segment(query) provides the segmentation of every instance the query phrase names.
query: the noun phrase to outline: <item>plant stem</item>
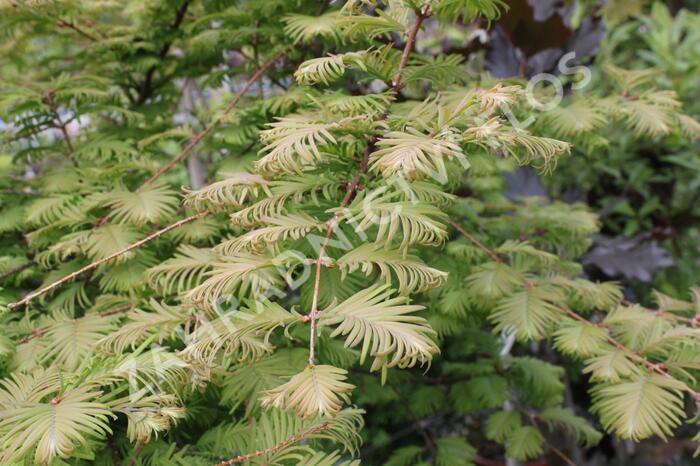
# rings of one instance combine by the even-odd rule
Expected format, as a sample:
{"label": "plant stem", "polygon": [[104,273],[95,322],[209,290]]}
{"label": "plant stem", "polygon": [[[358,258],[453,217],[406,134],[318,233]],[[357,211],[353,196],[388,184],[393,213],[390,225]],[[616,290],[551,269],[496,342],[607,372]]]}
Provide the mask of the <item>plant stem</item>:
{"label": "plant stem", "polygon": [[327,429],[329,425],[328,421],[315,426],[314,426],[303,432],[290,437],[283,441],[271,447],[253,452],[245,455],[241,455],[229,460],[218,463],[214,466],[228,466],[234,464],[238,464],[265,455],[269,453],[273,453],[294,444],[311,435],[317,432]]}
{"label": "plant stem", "polygon": [[34,261],[28,261],[1,274],[0,275],[0,281],[1,281],[16,273],[18,273],[24,270],[25,270],[35,264]]}
{"label": "plant stem", "polygon": [[100,265],[108,262],[157,238],[174,229],[207,215],[207,212],[202,212],[185,218],[163,228],[140,240],[106,257],[91,263],[63,277],[40,289],[29,294],[19,301],[9,305],[9,309],[14,309],[26,304],[38,297],[83,273],[95,269]]}
{"label": "plant stem", "polygon": [[270,60],[262,65],[246,82],[244,86],[239,91],[224,109],[222,113],[216,118],[203,130],[191,138],[187,144],[178,155],[154,173],[151,177],[141,184],[137,190],[139,190],[152,183],[174,166],[189,155],[194,147],[211,133],[218,125],[224,116],[225,116],[233,110],[241,99],[253,84],[271,67],[283,56],[289,51],[291,47],[287,47],[277,54]]}
{"label": "plant stem", "polygon": [[470,234],[463,228],[458,224],[452,220],[448,218],[447,222],[457,230],[461,234],[481,250],[487,254],[493,261],[499,263],[503,263],[503,260],[493,251],[487,247]]}
{"label": "plant stem", "polygon": [[53,114],[56,121],[57,122],[57,126],[60,130],[62,134],[70,155],[74,153],[74,148],[69,134],[66,127],[66,124],[61,121],[60,117],[55,109],[53,109]]}
{"label": "plant stem", "polygon": [[[320,313],[318,309],[318,297],[320,289],[320,281],[321,271],[326,250],[340,218],[342,210],[349,204],[358,188],[362,177],[368,171],[370,155],[373,151],[378,138],[374,135],[368,142],[357,174],[348,185],[345,195],[336,214],[328,221],[324,240],[320,247],[315,263],[316,264],[311,309],[307,317],[310,323],[309,365],[314,366],[316,362],[315,356],[316,322]],[[408,34],[401,61],[392,82],[391,90],[395,95],[401,87],[401,75],[407,63],[409,55],[414,48],[417,34],[424,20],[432,14],[427,5],[422,10],[416,12],[416,20]],[[385,121],[388,115],[388,109],[379,118],[377,122]]]}
{"label": "plant stem", "polygon": [[60,19],[58,19],[57,22],[58,26],[66,28],[71,29],[79,34],[84,37],[94,42],[98,41],[99,39],[74,23],[70,22]]}

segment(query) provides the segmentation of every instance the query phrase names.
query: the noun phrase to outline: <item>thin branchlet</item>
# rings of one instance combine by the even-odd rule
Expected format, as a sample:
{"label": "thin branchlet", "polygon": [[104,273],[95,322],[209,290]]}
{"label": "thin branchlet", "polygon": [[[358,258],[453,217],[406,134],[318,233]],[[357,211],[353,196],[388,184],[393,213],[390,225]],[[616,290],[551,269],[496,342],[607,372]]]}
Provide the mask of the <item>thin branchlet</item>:
{"label": "thin branchlet", "polygon": [[[364,175],[368,169],[370,156],[374,149],[378,138],[373,136],[368,142],[363,154],[358,172],[348,185],[345,195],[340,204],[338,211],[327,223],[325,237],[319,249],[318,255],[315,261],[315,271],[311,307],[308,317],[310,322],[309,365],[314,366],[316,362],[315,352],[316,338],[316,322],[319,317],[318,300],[320,288],[321,269],[325,264],[325,253],[340,218],[342,211],[348,206],[356,192]],[[416,18],[408,34],[399,66],[392,82],[391,92],[395,95],[401,87],[401,75],[408,62],[408,58],[415,45],[417,35],[423,23],[431,14],[428,4],[416,13]],[[378,122],[384,121],[388,116],[388,110],[379,117]]]}
{"label": "thin branchlet", "polygon": [[7,307],[14,309],[27,304],[36,298],[50,291],[80,275],[96,268],[101,265],[117,258],[126,253],[138,248],[151,241],[181,226],[203,217],[208,213],[202,212],[190,216],[186,218],[173,223],[126,247],[109,255],[102,259],[93,262],[51,283],[40,289],[29,294],[19,301],[12,303]]}
{"label": "thin branchlet", "polygon": [[220,115],[216,118],[205,128],[190,139],[190,140],[177,156],[160,168],[150,177],[139,186],[138,190],[142,189],[155,181],[165,173],[184,159],[189,156],[193,149],[213,131],[220,123],[223,118],[233,110],[254,83],[256,83],[268,69],[269,69],[289,51],[292,47],[287,47],[278,53],[271,59],[259,67],[222,111]]}
{"label": "thin branchlet", "polygon": [[238,456],[229,460],[218,463],[214,466],[229,466],[233,464],[238,464],[269,454],[274,453],[299,442],[308,437],[329,428],[331,423],[327,422],[322,422],[322,423],[314,426],[300,433],[290,437],[279,443],[270,447],[243,455]]}

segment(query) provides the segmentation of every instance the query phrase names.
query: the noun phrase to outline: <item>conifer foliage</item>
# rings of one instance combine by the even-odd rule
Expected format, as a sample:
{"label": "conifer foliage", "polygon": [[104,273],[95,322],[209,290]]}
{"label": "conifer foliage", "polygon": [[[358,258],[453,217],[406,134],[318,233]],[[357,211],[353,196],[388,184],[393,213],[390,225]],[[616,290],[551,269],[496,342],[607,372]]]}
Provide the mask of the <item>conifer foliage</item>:
{"label": "conifer foliage", "polygon": [[[602,429],[622,438],[668,437],[696,411],[700,393],[694,374],[700,367],[699,333],[700,293],[694,288],[686,302],[657,293],[658,309],[652,310],[624,300],[619,285],[582,279],[579,261],[599,223],[584,206],[504,198],[501,173],[522,164],[556,175],[557,161],[576,143],[613,124],[641,139],[671,134],[692,140],[700,128],[674,93],[660,88],[654,71],[604,67],[614,87],[543,113],[528,131],[508,117],[536,112],[525,96],[525,84],[468,75],[459,55],[433,54],[420,43],[427,26],[496,19],[508,6],[500,0],[199,1],[177,0],[90,2],[0,0],[0,32],[3,36],[0,117],[6,126],[0,217],[3,315],[0,339],[0,464],[295,464],[314,465],[359,464],[363,425],[396,396],[392,386],[411,380],[414,389],[404,406],[414,421],[446,410],[484,416],[483,435],[511,458],[530,459],[558,449],[546,440],[551,432],[564,433],[585,446],[599,442]],[[470,464],[480,448],[455,428],[423,446],[405,445],[390,452],[390,464]],[[545,358],[511,350],[514,344],[548,341],[562,360],[581,365],[592,386],[590,416],[563,405],[562,367]]]}

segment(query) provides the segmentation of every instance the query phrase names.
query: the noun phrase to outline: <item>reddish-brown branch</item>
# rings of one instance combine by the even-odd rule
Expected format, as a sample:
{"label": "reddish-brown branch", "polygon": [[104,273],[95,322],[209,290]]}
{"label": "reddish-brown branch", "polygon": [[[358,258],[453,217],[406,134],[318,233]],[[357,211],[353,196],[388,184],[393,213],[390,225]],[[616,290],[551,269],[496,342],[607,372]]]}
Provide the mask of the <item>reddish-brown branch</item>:
{"label": "reddish-brown branch", "polygon": [[220,116],[213,121],[203,130],[191,138],[187,144],[179,154],[165,165],[158,170],[137,189],[141,189],[153,182],[178,163],[189,155],[194,147],[211,133],[218,125],[223,117],[232,111],[251,86],[291,48],[287,47],[276,55],[270,60],[258,68],[232,100],[224,109]]}
{"label": "reddish-brown branch", "polygon": [[69,122],[63,122],[57,110],[58,107],[54,100],[54,90],[49,90],[43,94],[42,102],[49,107],[53,121],[51,125],[53,127],[60,130],[67,148],[67,155],[69,156],[73,154],[74,148],[66,126]]}
{"label": "reddish-brown branch", "polygon": [[66,123],[62,122],[56,110],[54,108],[53,112],[56,123],[56,127],[60,130],[62,134],[68,150],[69,155],[73,154],[74,148],[69,134],[67,130]]}
{"label": "reddish-brown branch", "polygon": [[85,30],[79,26],[77,24],[60,19],[58,19],[57,22],[58,26],[66,28],[73,30],[82,36],[94,42],[98,41],[99,38],[89,33]]}
{"label": "reddish-brown branch", "polygon": [[128,466],[134,466],[136,463],[145,445],[145,442],[139,441],[135,449],[132,457],[128,464]]}
{"label": "reddish-brown branch", "polygon": [[[138,187],[137,191],[142,189],[155,181],[161,176],[184,159],[189,156],[193,149],[213,131],[224,117],[233,110],[241,99],[253,84],[292,47],[287,47],[270,60],[257,69],[255,73],[248,79],[242,88],[227,105],[219,116],[210,123],[207,127],[197,134],[193,136],[179,154],[159,169]],[[99,227],[105,225],[110,217],[108,215],[98,219],[95,223],[95,227]]]}
{"label": "reddish-brown branch", "polygon": [[34,292],[30,293],[21,300],[9,305],[9,309],[14,309],[26,304],[34,299],[84,273],[93,269],[143,245],[165,234],[170,231],[204,216],[208,213],[203,212],[188,217],[163,228],[140,240],[104,258],[87,265],[78,270],[71,273]]}
{"label": "reddish-brown branch", "polygon": [[0,274],[0,281],[4,280],[10,276],[25,270],[34,265],[34,261],[29,261]]}
{"label": "reddish-brown branch", "polygon": [[[98,37],[88,32],[84,29],[76,24],[77,23],[67,21],[60,18],[56,18],[43,13],[39,15],[56,21],[57,26],[67,28],[72,30],[76,32],[82,36],[94,42],[98,40]],[[10,2],[14,8],[19,8],[23,6],[22,4],[15,2]],[[96,34],[101,38],[105,37],[101,33],[97,32]]]}
{"label": "reddish-brown branch", "polygon": [[[39,328],[34,330],[29,334],[21,338],[17,341],[17,345],[25,344],[34,339],[43,337],[46,334],[47,328]],[[106,317],[133,309],[134,305],[132,304],[125,304],[103,312],[99,314],[101,318],[102,317]]]}
{"label": "reddish-brown branch", "polygon": [[[153,182],[171,168],[190,154],[194,147],[212,132],[224,116],[232,111],[253,83],[290,49],[287,47],[270,60],[261,66],[249,79],[244,86],[236,95],[232,101],[226,106],[221,115],[203,130],[192,138],[179,155],[162,167],[137,189],[141,189]],[[95,268],[160,236],[171,230],[205,215],[205,213],[201,213],[189,217],[166,227],[131,245],[99,261],[94,262],[54,282],[39,290],[29,294],[19,301],[8,306],[13,309],[28,303],[35,298],[55,288],[81,274]],[[64,137],[70,151],[74,151],[64,124],[59,124],[64,133]],[[96,222],[96,227],[104,225],[109,217],[103,217]]]}
{"label": "reddish-brown branch", "polygon": [[[318,307],[318,299],[320,288],[320,281],[321,269],[324,264],[324,259],[325,253],[336,226],[340,218],[341,212],[350,202],[359,185],[362,176],[365,170],[360,170],[348,186],[346,193],[339,207],[339,211],[327,222],[326,234],[319,250],[318,256],[315,262],[316,266],[312,299],[311,310],[308,316],[310,323],[310,342],[309,365],[315,365],[315,345],[316,323],[319,314]],[[369,156],[370,150],[368,145],[363,159]],[[363,163],[363,166],[367,164]]]}
{"label": "reddish-brown branch", "polygon": [[128,304],[121,305],[98,314],[102,317],[105,317],[128,311],[134,308],[134,304],[126,303]]}
{"label": "reddish-brown branch", "polygon": [[33,330],[30,334],[21,338],[17,341],[17,345],[21,345],[27,343],[33,339],[42,337],[45,334],[46,330],[45,328],[40,328]]}
{"label": "reddish-brown branch", "polygon": [[[542,435],[544,442],[552,452],[553,452],[568,466],[577,466],[572,459],[567,456],[563,451],[553,445]],[[535,416],[527,412],[520,410],[523,415],[527,418],[533,427],[539,431],[540,429],[536,421]]]}
{"label": "reddish-brown branch", "polygon": [[418,33],[424,20],[431,15],[429,6],[425,6],[422,11],[416,11],[416,20],[409,31],[397,71],[392,80],[392,90],[397,91],[401,86],[402,73],[406,66],[410,55],[414,47]]}
{"label": "reddish-brown branch", "polygon": [[[693,326],[697,326],[699,322],[700,315],[696,314],[695,316],[691,318],[677,315],[671,312],[660,309],[652,309],[644,307],[642,308],[657,315],[668,320],[674,321],[678,321],[687,323]],[[627,306],[631,306],[637,304],[631,302],[624,298],[620,300],[620,303]]]}
{"label": "reddish-brown branch", "polygon": [[463,228],[458,224],[452,220],[448,218],[447,222],[461,234],[476,246],[490,257],[494,262],[501,263],[503,262],[496,252],[491,250],[469,233]]}

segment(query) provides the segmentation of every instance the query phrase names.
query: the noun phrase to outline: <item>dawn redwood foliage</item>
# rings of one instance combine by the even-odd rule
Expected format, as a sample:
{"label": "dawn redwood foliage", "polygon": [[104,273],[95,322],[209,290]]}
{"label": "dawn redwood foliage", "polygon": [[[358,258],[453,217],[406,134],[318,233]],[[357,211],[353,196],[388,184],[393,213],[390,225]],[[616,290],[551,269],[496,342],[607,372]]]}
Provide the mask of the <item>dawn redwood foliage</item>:
{"label": "dawn redwood foliage", "polygon": [[[512,201],[504,196],[502,173],[527,164],[556,179],[557,162],[612,128],[638,139],[665,137],[693,140],[700,130],[674,91],[660,87],[658,70],[622,68],[611,61],[600,67],[605,82],[543,112],[526,96],[527,82],[470,73],[459,55],[442,54],[423,42],[429,29],[497,19],[509,5],[500,0],[199,1],[169,0],[89,2],[3,0],[0,4],[1,53],[0,118],[6,128],[0,197],[3,270],[0,403],[0,464],[293,464],[316,465],[359,464],[364,422],[393,416],[415,426],[439,412],[459,414],[438,431],[425,432],[425,445],[384,446],[390,464],[472,464],[484,441],[501,445],[501,456],[525,461],[551,451],[570,461],[547,437],[563,433],[583,445],[596,445],[605,431],[625,439],[672,436],[680,424],[697,425],[698,384],[700,291],[692,289],[687,301],[656,293],[658,310],[625,301],[618,284],[584,279],[580,259],[600,225],[587,207],[527,198]],[[578,366],[591,385],[591,412],[575,411],[564,402],[564,365]],[[531,342],[545,342],[552,355],[527,351]],[[552,97],[552,87],[535,88],[538,102]],[[381,413],[394,400],[401,409]]]}

